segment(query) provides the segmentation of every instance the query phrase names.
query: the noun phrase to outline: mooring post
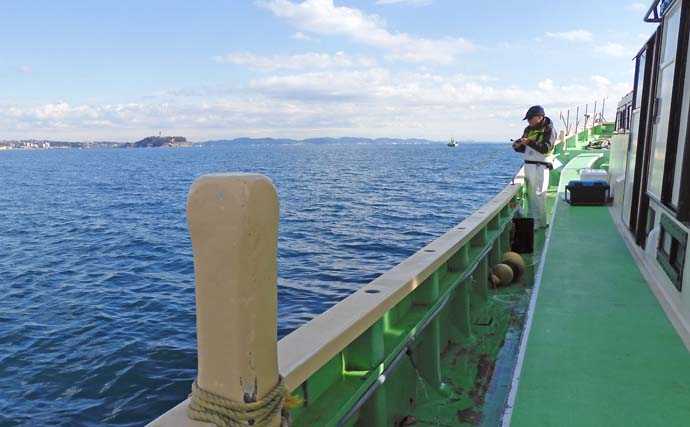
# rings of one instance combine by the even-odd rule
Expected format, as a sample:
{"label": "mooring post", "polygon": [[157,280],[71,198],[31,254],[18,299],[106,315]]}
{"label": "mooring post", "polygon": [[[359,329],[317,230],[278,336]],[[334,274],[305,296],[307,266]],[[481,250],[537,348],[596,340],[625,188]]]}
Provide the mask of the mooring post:
{"label": "mooring post", "polygon": [[[187,214],[194,255],[198,357],[198,384],[200,388],[234,401],[248,403],[261,399],[276,386],[279,380],[277,358],[277,245],[279,213],[276,189],[268,178],[257,174],[215,174],[199,177],[190,188],[187,205]],[[268,424],[272,427],[280,425],[280,413]]]}

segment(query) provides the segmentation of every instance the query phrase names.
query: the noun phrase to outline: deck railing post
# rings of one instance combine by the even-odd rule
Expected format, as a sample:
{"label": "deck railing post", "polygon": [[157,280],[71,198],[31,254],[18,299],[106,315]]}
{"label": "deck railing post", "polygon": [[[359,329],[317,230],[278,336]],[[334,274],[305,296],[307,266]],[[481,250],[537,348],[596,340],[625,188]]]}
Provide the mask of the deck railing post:
{"label": "deck railing post", "polygon": [[475,338],[472,332],[471,320],[471,310],[470,306],[472,286],[472,278],[471,276],[467,278],[457,287],[455,297],[455,309],[454,314],[456,322],[456,325],[465,339],[465,345],[474,342]]}
{"label": "deck railing post", "polygon": [[[365,371],[376,372],[386,355],[384,338],[385,332],[385,320],[382,318],[375,323],[364,333],[352,342],[349,346],[344,349],[343,354],[344,367],[346,371]],[[376,427],[386,427],[388,424],[388,414],[386,392],[386,383],[384,383],[363,406],[360,411],[360,418],[367,420],[367,426]]]}
{"label": "deck railing post", "polygon": [[[187,214],[194,255],[198,351],[198,384],[200,388],[238,402],[253,402],[261,399],[277,385],[279,379],[277,364],[277,260],[278,200],[275,188],[268,178],[255,174],[216,174],[199,177],[190,188],[187,205]],[[271,427],[280,425],[280,414],[270,423]]]}
{"label": "deck railing post", "polygon": [[500,250],[501,248],[501,256],[506,252],[511,251],[511,247],[510,236],[511,232],[512,222],[509,222],[504,229],[500,237],[501,245]]}
{"label": "deck railing post", "polygon": [[[473,288],[483,303],[481,306],[485,308],[485,304],[488,299],[488,255],[484,255],[481,259],[472,274]],[[471,246],[479,248],[483,251],[486,246],[488,241],[486,228],[482,227],[479,231],[473,238],[471,241]]]}
{"label": "deck railing post", "polygon": [[481,300],[482,304],[481,306],[485,308],[485,304],[488,300],[489,295],[488,280],[488,259],[485,255],[479,262],[475,270],[472,275],[473,282],[476,293]]}
{"label": "deck railing post", "polygon": [[489,263],[490,267],[491,267],[500,262],[501,256],[502,255],[500,242],[500,238],[493,241],[492,246],[490,250],[488,255],[489,259]]}
{"label": "deck railing post", "polygon": [[[417,360],[422,377],[434,388],[438,390],[444,390],[447,386],[442,382],[441,375],[441,363],[440,359],[441,351],[441,316],[437,316],[423,333],[422,344],[417,347],[416,351],[418,355]],[[440,293],[439,274],[435,271],[424,283],[416,295],[415,303],[426,304],[430,306],[438,300]]]}
{"label": "deck railing post", "polygon": [[465,245],[460,248],[451,258],[448,263],[449,271],[461,273],[470,265],[470,260],[469,245]]}

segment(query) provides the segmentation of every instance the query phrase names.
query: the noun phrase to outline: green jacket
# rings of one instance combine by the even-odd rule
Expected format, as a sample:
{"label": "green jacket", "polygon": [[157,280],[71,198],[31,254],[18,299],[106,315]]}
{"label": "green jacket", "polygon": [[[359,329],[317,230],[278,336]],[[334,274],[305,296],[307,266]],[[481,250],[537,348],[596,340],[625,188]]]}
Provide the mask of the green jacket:
{"label": "green jacket", "polygon": [[[542,121],[533,128],[529,126],[526,127],[521,138],[526,138],[530,140],[529,147],[545,155],[549,155],[553,148],[557,136],[552,121],[547,116]],[[519,148],[515,148],[515,151],[520,152],[524,152],[526,147],[521,145]]]}

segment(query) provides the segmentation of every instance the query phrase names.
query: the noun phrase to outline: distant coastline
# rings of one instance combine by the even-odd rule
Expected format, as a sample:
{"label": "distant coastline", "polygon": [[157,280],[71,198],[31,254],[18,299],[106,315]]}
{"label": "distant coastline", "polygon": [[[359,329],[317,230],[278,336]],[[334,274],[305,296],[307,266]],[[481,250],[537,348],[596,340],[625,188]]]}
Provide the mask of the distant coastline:
{"label": "distant coastline", "polygon": [[23,140],[6,140],[0,141],[0,150],[28,150],[61,149],[86,149],[109,148],[168,148],[191,147],[238,144],[253,144],[257,145],[280,144],[404,144],[446,144],[446,141],[437,141],[415,138],[382,138],[334,137],[310,138],[301,140],[284,138],[255,138],[243,137],[231,139],[211,140],[203,142],[192,142],[182,136],[150,136],[141,140],[133,142],[91,141],[84,142],[70,141],[38,140],[33,139]]}
{"label": "distant coastline", "polygon": [[188,147],[195,145],[182,136],[151,136],[135,142],[90,141],[86,142],[65,141],[39,140],[32,139],[26,140],[8,140],[0,141],[0,150],[25,150],[48,149],[83,149],[106,148],[159,148],[163,147],[167,148]]}

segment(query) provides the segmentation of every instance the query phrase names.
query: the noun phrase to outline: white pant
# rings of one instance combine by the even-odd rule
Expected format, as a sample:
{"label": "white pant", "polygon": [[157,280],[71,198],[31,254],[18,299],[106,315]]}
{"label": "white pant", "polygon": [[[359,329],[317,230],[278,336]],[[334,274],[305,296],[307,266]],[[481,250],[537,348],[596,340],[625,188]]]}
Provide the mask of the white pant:
{"label": "white pant", "polygon": [[545,201],[549,183],[549,170],[545,165],[525,164],[524,167],[525,173],[525,177],[527,184],[527,196],[529,216],[533,218],[535,229],[546,227],[547,223],[546,218]]}

